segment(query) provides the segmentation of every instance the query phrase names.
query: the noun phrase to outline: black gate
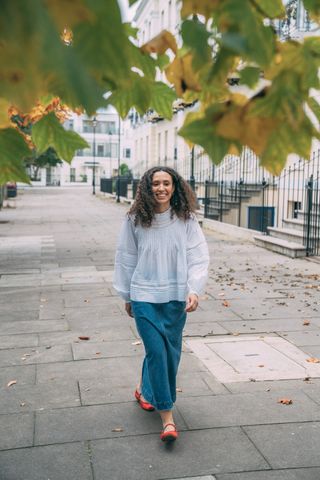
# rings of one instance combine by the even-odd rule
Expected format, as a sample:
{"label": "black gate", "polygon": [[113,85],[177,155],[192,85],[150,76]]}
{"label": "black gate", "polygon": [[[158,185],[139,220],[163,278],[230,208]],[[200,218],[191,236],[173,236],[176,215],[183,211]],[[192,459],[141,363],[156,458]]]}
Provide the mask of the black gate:
{"label": "black gate", "polygon": [[251,229],[263,232],[267,232],[267,226],[274,226],[275,211],[275,207],[261,206],[248,206],[248,228]]}
{"label": "black gate", "polygon": [[320,175],[315,180],[312,174],[306,185],[306,193],[305,204],[306,206],[304,216],[304,228],[303,243],[306,248],[306,252],[307,256],[316,255],[320,255],[320,190],[319,186],[320,182]]}
{"label": "black gate", "polygon": [[100,188],[101,192],[112,194],[112,179],[110,178],[101,178],[100,181]]}

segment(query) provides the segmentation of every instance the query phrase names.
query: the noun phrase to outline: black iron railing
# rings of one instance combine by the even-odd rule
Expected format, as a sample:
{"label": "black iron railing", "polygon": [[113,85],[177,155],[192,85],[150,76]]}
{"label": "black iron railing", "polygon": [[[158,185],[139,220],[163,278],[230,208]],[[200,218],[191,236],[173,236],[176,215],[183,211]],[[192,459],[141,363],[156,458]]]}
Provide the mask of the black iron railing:
{"label": "black iron railing", "polygon": [[282,233],[286,233],[286,230],[295,230],[295,237],[306,246],[308,255],[320,255],[320,194],[319,190],[320,150],[313,152],[310,162],[301,159],[287,168],[277,177],[271,175],[259,166],[259,162],[252,152],[244,151],[240,158],[227,158],[220,166],[216,168],[214,181],[207,181],[205,185],[205,195],[203,199],[205,218],[211,219],[263,232],[265,234],[271,234],[271,227],[282,229]]}

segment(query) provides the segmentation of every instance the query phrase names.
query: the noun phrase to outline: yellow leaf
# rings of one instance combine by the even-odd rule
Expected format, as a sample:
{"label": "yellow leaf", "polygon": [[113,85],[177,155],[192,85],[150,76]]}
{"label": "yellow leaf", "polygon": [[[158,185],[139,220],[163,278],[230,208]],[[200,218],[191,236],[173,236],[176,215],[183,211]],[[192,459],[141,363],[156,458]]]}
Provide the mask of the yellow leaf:
{"label": "yellow leaf", "polygon": [[176,56],[172,63],[165,69],[165,73],[168,81],[174,85],[176,92],[179,97],[182,97],[184,93],[187,89],[198,92],[201,91],[201,87],[199,83],[199,77],[197,73],[193,70],[192,63],[193,58],[190,52],[181,57]]}
{"label": "yellow leaf", "polygon": [[306,361],[310,363],[320,363],[320,360],[318,358],[314,357],[311,357],[306,360]]}
{"label": "yellow leaf", "polygon": [[204,15],[207,19],[211,16],[212,12],[221,2],[220,0],[183,0],[183,3],[181,11],[181,18],[185,18],[193,14],[197,14]]}
{"label": "yellow leaf", "polygon": [[0,98],[0,128],[6,128],[11,126],[11,122],[9,118],[8,111],[11,106],[9,102],[6,99]]}
{"label": "yellow leaf", "polygon": [[94,19],[94,15],[92,11],[85,6],[83,0],[46,0],[45,2],[59,30],[64,29],[67,25],[72,27],[74,25],[80,22],[92,22]]}
{"label": "yellow leaf", "polygon": [[241,107],[232,105],[226,113],[217,122],[217,133],[227,139],[240,141],[244,145],[249,146],[257,155],[261,155],[266,147],[271,134],[276,129],[278,121],[273,118],[255,116],[250,113],[254,105],[253,101]]}
{"label": "yellow leaf", "polygon": [[286,405],[291,405],[293,403],[292,399],[284,398],[282,398],[278,400],[278,404],[279,403]]}
{"label": "yellow leaf", "polygon": [[188,89],[198,92],[201,91],[201,87],[199,84],[199,76],[194,70],[192,65],[193,57],[191,53],[188,53],[181,58],[182,62],[183,70],[183,79]]}
{"label": "yellow leaf", "polygon": [[156,53],[159,55],[163,55],[170,48],[175,54],[177,51],[177,44],[174,36],[167,30],[163,30],[156,36],[146,43],[141,47],[141,51],[147,53]]}

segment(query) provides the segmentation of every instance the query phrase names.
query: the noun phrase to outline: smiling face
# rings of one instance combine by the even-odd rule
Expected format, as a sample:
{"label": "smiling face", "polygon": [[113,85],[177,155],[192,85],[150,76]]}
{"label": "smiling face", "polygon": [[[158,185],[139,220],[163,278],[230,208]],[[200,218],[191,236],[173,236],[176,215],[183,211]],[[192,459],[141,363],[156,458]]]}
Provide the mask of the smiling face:
{"label": "smiling face", "polygon": [[155,210],[157,213],[161,213],[169,209],[170,205],[170,200],[174,192],[173,180],[170,174],[164,171],[158,171],[153,174],[152,181],[152,190],[154,198],[156,202],[156,206]]}

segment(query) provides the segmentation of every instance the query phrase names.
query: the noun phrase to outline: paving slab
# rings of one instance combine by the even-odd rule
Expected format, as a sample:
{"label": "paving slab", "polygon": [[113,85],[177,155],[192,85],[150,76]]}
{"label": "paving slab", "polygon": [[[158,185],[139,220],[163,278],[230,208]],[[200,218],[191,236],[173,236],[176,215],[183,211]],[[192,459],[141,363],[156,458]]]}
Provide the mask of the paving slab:
{"label": "paving slab", "polygon": [[301,349],[311,357],[315,357],[316,359],[320,360],[320,345],[315,345],[313,346],[306,346],[300,347]]}
{"label": "paving slab", "polygon": [[308,317],[301,317],[299,318],[283,318],[264,320],[252,320],[230,321],[218,322],[227,331],[231,333],[237,332],[238,333],[264,333],[279,332],[280,334],[284,332],[292,332],[297,331],[299,335],[304,327],[306,333],[310,328],[319,330],[316,331],[320,334],[320,327],[319,329],[320,319],[309,318],[310,326],[304,326],[304,322]]}
{"label": "paving slab", "polygon": [[[138,340],[138,336],[130,326],[117,326],[107,327],[104,329],[99,329],[99,331],[88,330],[68,331],[59,332],[45,333],[39,335],[39,344],[42,345],[72,344],[85,342],[106,342],[122,340],[131,340],[132,342]],[[80,340],[79,336],[89,336],[89,340]]]}
{"label": "paving slab", "polygon": [[98,378],[107,378],[120,375],[123,378],[127,380],[129,385],[135,385],[140,375],[141,365],[141,360],[137,357],[127,357],[123,358],[119,357],[117,358],[96,359],[88,360],[82,360],[71,362],[60,362],[49,364],[41,364],[37,365],[37,382],[41,383],[49,381],[76,380],[84,380]]}
{"label": "paving slab", "polygon": [[[194,432],[181,432],[179,441],[168,447],[161,442],[158,435],[145,435],[135,437],[134,441],[130,437],[92,441],[92,455],[95,480],[103,480],[110,478],[117,480],[126,480],[130,471],[130,480],[152,480],[211,475],[220,472],[259,470],[269,468],[267,463],[240,429],[236,428],[217,429]],[[122,465],[126,465],[125,470]]]}
{"label": "paving slab", "polygon": [[93,480],[90,462],[90,451],[88,445],[84,443],[77,443],[73,444],[69,444],[17,449],[10,451],[0,452],[0,463],[1,467],[0,480],[62,480],[66,479],[89,480]]}
{"label": "paving slab", "polygon": [[188,336],[208,336],[228,334],[228,329],[216,322],[212,321],[211,322],[199,323],[186,323],[186,325],[183,332],[183,336],[187,337]]}
{"label": "paving slab", "polygon": [[36,333],[57,331],[64,330],[68,330],[69,326],[66,321],[62,320],[43,320],[33,321],[6,322],[1,323],[1,331],[3,335],[13,334]]}
{"label": "paving slab", "polygon": [[279,332],[279,336],[280,335],[292,343],[297,346],[320,346],[320,330],[315,327],[314,321],[310,320],[310,325],[306,326],[303,331],[299,331],[295,332],[293,330],[284,332],[282,328]]}
{"label": "paving slab", "polygon": [[131,356],[144,356],[144,346],[140,340],[133,340],[118,341],[114,340],[112,341],[102,342],[84,341],[77,343],[72,344],[73,357],[75,360],[90,359],[99,357],[100,358],[104,358],[124,356],[124,357]]}
{"label": "paving slab", "polygon": [[215,338],[211,337],[203,339],[185,339],[187,345],[217,379],[224,383],[240,381],[259,380],[275,380],[304,378],[308,376],[313,377],[320,377],[320,363],[311,363],[307,354],[282,338],[275,335],[242,335],[228,337],[220,336]]}
{"label": "paving slab", "polygon": [[178,479],[173,479],[176,480],[216,480],[216,477],[211,475],[206,475],[204,476],[190,477],[186,477]]}
{"label": "paving slab", "polygon": [[308,422],[306,423],[297,423],[274,425],[263,425],[252,427],[244,427],[245,431],[251,440],[274,469],[279,468],[320,467],[319,445],[320,439],[320,422]]}
{"label": "paving slab", "polygon": [[177,398],[190,397],[188,396],[217,395],[225,394],[229,393],[225,386],[215,380],[212,375],[208,372],[202,372],[197,372],[196,376],[193,372],[183,373],[178,371],[177,380]]}
{"label": "paving slab", "polygon": [[38,310],[26,311],[21,310],[19,311],[14,311],[10,312],[0,313],[0,322],[6,322],[10,321],[10,322],[34,320],[38,320],[39,318],[39,310],[37,309]]}
{"label": "paving slab", "polygon": [[300,469],[281,470],[260,471],[241,473],[224,474],[216,476],[216,480],[319,480],[320,476],[320,468],[306,468],[302,469],[298,468]]}
{"label": "paving slab", "polygon": [[55,362],[68,361],[72,361],[72,353],[69,345],[56,345],[56,346],[25,348],[14,348],[6,350],[0,350],[0,364],[4,366],[23,365]]}
{"label": "paving slab", "polygon": [[303,421],[311,421],[320,420],[320,413],[319,406],[307,395],[303,392],[292,392],[290,398],[294,402],[290,405],[284,405],[278,402],[283,397],[277,392],[269,391],[271,392],[257,392],[253,394],[246,393],[241,394],[193,397],[189,398],[179,398],[177,405],[189,428],[194,429],[213,427],[221,427],[247,425],[283,423]]}
{"label": "paving slab", "polygon": [[291,380],[279,380],[259,381],[239,382],[229,383],[225,386],[228,391],[232,393],[252,393],[260,391],[270,392],[271,391],[281,392],[298,391],[303,391],[307,393],[312,390],[313,387],[318,386],[320,382],[320,378],[312,378],[306,377],[305,379]]}
{"label": "paving slab", "polygon": [[[23,413],[25,414],[0,415],[0,450],[5,450],[13,448],[19,448],[33,445],[34,427],[34,415],[31,413]],[[2,473],[2,464],[0,459],[0,480]],[[0,457],[1,459],[1,452]]]}
{"label": "paving slab", "polygon": [[37,334],[26,334],[22,335],[0,335],[0,349],[5,349],[17,347],[34,347],[38,346],[39,342],[39,339]]}
{"label": "paving slab", "polygon": [[[80,408],[71,408],[40,412],[36,412],[35,433],[35,445],[60,443],[103,438],[109,438],[114,439],[118,437],[136,436],[137,435],[160,432],[162,428],[161,420],[157,412],[146,412],[142,410],[134,399],[132,394],[132,402],[102,405],[84,406]],[[184,422],[177,411],[175,415],[175,419],[180,430],[185,428]]]}
{"label": "paving slab", "polygon": [[34,384],[36,376],[36,369],[35,365],[25,365],[27,366],[22,366],[0,367],[0,387],[6,387],[8,383],[14,380],[20,385],[25,384]]}
{"label": "paving slab", "polygon": [[240,300],[236,300],[230,301],[229,308],[243,319],[258,318],[256,319],[271,318],[300,318],[301,316],[314,317],[319,317],[319,311],[314,311],[314,309],[304,305],[299,302],[295,302],[294,299],[287,300],[279,299],[275,301],[271,299],[264,299],[266,300],[259,305],[255,299],[246,299]]}
{"label": "paving slab", "polygon": [[228,320],[237,320],[241,319],[241,317],[229,309],[224,307],[217,310],[211,309],[213,310],[198,310],[187,315],[187,323],[195,323],[214,322]]}
{"label": "paving slab", "polygon": [[36,411],[65,407],[72,407],[80,405],[80,397],[77,383],[75,382],[49,384],[45,383],[34,385],[21,385],[17,381],[17,384],[7,388],[0,389],[0,414],[17,413]]}

